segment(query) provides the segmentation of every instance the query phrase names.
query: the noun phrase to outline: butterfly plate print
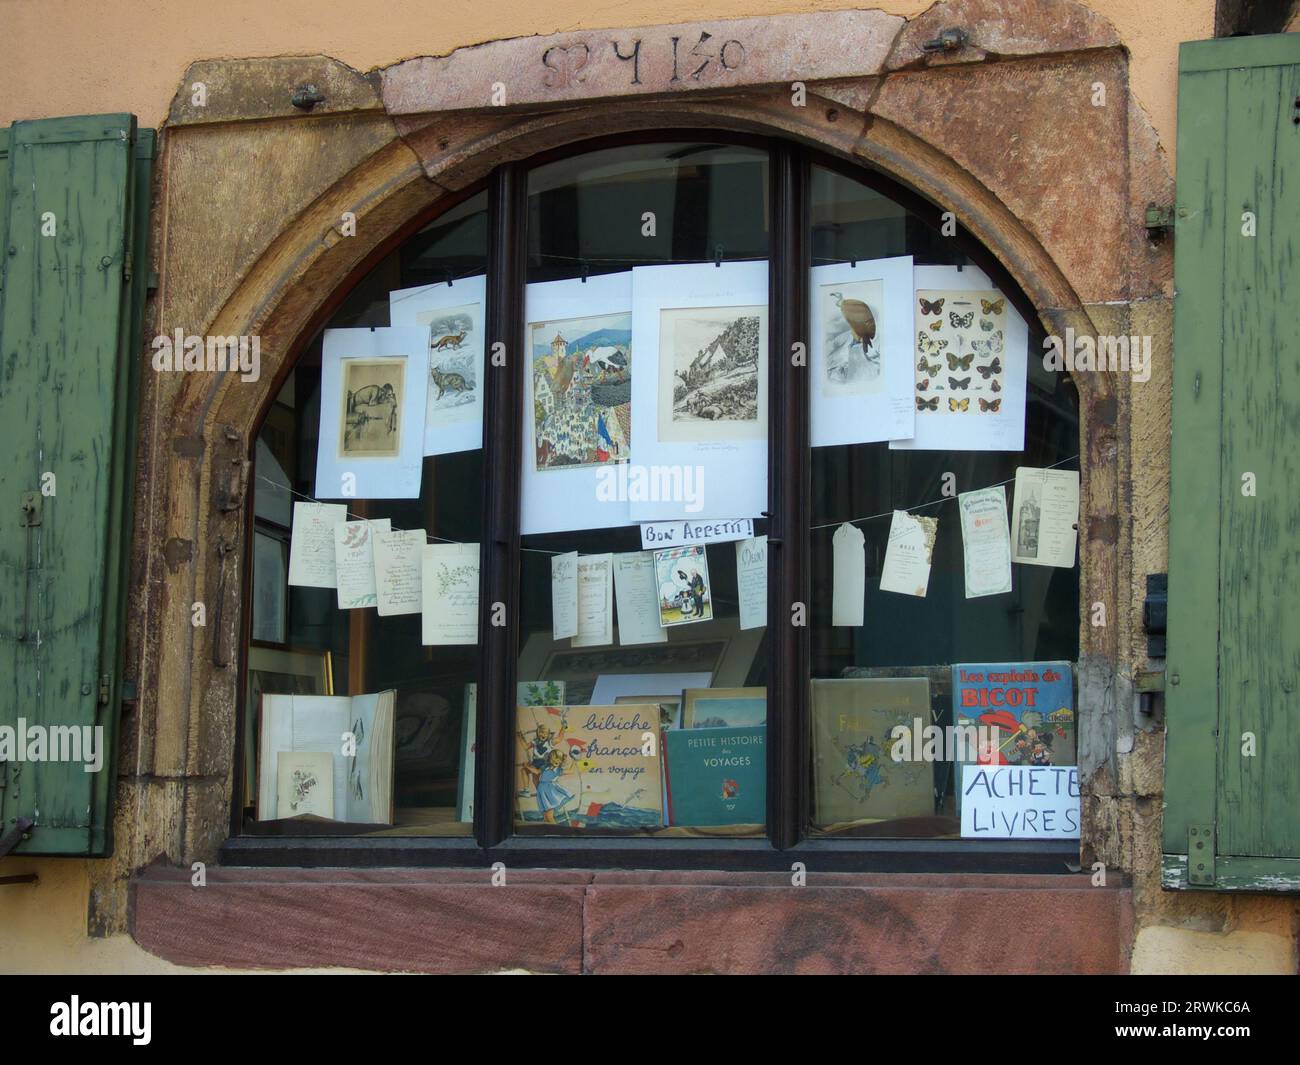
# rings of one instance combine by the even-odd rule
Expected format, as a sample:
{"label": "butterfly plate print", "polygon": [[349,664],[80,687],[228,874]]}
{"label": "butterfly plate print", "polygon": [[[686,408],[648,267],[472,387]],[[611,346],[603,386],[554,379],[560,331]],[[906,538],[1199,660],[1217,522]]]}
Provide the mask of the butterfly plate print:
{"label": "butterfly plate print", "polygon": [[913,438],[890,441],[890,449],[951,450],[1020,450],[1023,445],[1028,331],[1025,322],[1008,300],[977,267],[950,267],[917,267],[914,271],[911,336],[916,428]]}

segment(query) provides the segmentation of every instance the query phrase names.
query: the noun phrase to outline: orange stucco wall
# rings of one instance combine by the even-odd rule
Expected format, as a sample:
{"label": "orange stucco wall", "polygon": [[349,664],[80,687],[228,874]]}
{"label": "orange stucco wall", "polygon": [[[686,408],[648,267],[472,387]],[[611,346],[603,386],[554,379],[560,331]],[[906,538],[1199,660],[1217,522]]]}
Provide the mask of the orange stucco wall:
{"label": "orange stucco wall", "polygon": [[[223,0],[219,3],[184,3],[177,0],[0,0],[0,123],[62,115],[126,111],[135,113],[143,125],[159,126],[189,62],[200,59],[324,53],[363,71],[417,55],[436,55],[488,40],[594,28],[873,7],[910,18],[933,5],[925,0],[713,0],[610,0],[594,3],[571,0],[381,0]],[[1132,83],[1137,100],[1149,114],[1172,161],[1178,43],[1212,36],[1214,0],[1083,0],[1112,22],[1132,54]]]}

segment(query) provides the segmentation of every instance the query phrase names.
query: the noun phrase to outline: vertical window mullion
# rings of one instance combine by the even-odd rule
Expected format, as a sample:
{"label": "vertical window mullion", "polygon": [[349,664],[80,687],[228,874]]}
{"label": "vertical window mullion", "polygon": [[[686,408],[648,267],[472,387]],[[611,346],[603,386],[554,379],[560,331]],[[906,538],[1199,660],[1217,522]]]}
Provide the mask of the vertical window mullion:
{"label": "vertical window mullion", "polygon": [[[524,356],[523,333],[526,171],[513,162],[496,168],[489,181],[489,234],[487,288],[483,454],[484,479],[479,628],[481,651],[477,702],[475,800],[475,833],[480,847],[492,847],[507,838],[512,832],[513,727],[519,611],[519,478],[522,393],[519,362]],[[505,624],[493,624],[497,603],[504,604]]]}
{"label": "vertical window mullion", "polygon": [[807,360],[810,289],[809,165],[804,151],[796,145],[775,144],[771,158],[771,250],[769,268],[769,563],[768,628],[770,652],[768,734],[768,835],[779,850],[798,844],[807,823],[808,720],[809,632],[806,622],[809,597],[809,515],[810,511],[809,392]]}

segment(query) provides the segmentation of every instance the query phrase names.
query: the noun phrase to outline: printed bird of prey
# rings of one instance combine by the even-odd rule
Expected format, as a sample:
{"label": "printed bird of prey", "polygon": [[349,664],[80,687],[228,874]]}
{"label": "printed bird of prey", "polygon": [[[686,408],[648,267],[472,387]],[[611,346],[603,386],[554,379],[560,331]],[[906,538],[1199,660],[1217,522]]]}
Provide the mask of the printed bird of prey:
{"label": "printed bird of prey", "polygon": [[864,301],[843,298],[842,293],[835,292],[830,294],[848,325],[865,356],[876,335],[876,325],[874,317],[868,305]]}

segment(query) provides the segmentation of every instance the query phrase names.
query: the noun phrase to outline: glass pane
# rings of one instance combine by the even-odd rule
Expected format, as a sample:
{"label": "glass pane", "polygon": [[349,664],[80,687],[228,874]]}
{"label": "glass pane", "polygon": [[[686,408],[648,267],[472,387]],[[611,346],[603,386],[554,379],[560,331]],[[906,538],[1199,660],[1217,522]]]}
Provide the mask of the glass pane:
{"label": "glass pane", "polygon": [[[1026,501],[1019,545],[993,539],[964,551],[958,494],[1002,485],[1006,501],[970,498],[1010,528],[1017,467],[1078,471],[1078,394],[1067,374],[1047,371],[1034,353],[1044,350],[1036,322],[1025,323],[1003,293],[962,255],[955,242],[868,185],[817,167],[812,183],[813,342],[811,806],[815,833],[856,836],[960,837],[960,763],[990,761],[999,765],[1074,765],[1075,733],[1070,665],[1078,656],[1078,566],[1010,565],[1010,589],[991,593],[978,581],[999,569],[1000,552],[1035,540],[1037,513]],[[995,432],[1016,434],[1019,409],[1016,367],[1025,376],[1023,448],[996,450]],[[903,410],[911,417],[916,449],[891,449],[886,439]],[[944,731],[953,724],[986,729],[969,734],[975,747],[962,749],[964,733]],[[988,750],[977,749],[980,736],[992,739]]]}
{"label": "glass pane", "polygon": [[[317,485],[317,461],[322,442],[322,367],[324,330],[307,346],[265,418],[255,453],[255,544],[253,575],[253,641],[247,652],[249,684],[244,721],[244,830],[250,833],[468,835],[472,829],[472,750],[479,655],[478,643],[426,646],[419,612],[379,616],[376,601],[341,610],[339,589],[288,585],[294,506],[322,499],[345,506],[347,521],[388,522],[392,531],[423,530],[428,544],[479,544],[483,478],[479,409],[470,401],[479,389],[483,277],[486,265],[487,197],[482,192],[443,213],[384,259],[349,293],[325,330],[412,325],[431,337],[428,376],[424,426],[415,427],[426,452],[420,472],[418,499],[341,497],[333,486]],[[285,787],[295,797],[293,772],[307,792],[299,816],[282,809]],[[269,718],[263,695],[295,695],[293,703],[275,701]],[[331,791],[334,799],[318,806],[310,793]],[[355,736],[355,756],[348,742],[334,743],[345,731]]]}
{"label": "glass pane", "polygon": [[[766,388],[767,154],[752,149],[705,143],[669,143],[602,150],[536,168],[529,178],[525,395],[518,715],[515,792],[517,831],[544,834],[638,833],[673,836],[762,834],[765,817],[766,661]],[[642,541],[643,526],[666,538]]]}

